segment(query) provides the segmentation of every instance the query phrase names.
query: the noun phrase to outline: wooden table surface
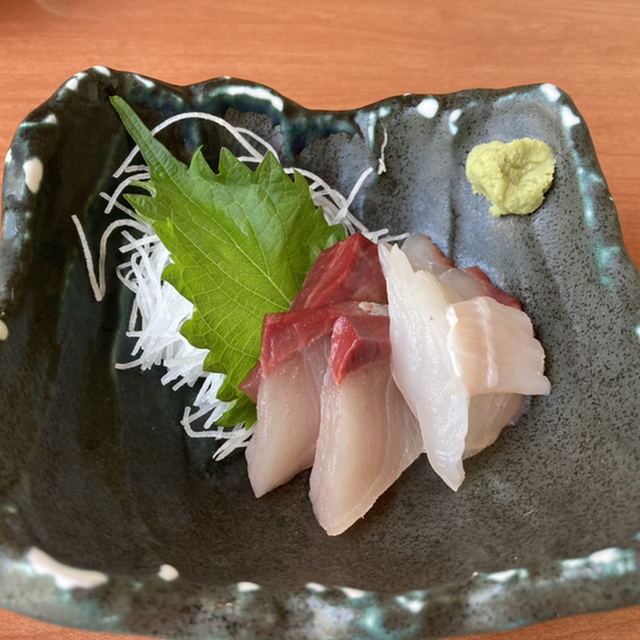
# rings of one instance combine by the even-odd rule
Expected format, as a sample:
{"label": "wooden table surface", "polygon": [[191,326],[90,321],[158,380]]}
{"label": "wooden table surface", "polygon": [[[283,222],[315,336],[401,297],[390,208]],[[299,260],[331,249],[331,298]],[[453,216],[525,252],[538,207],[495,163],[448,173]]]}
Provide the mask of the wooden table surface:
{"label": "wooden table surface", "polygon": [[[474,87],[501,87],[540,82],[554,83],[569,93],[588,123],[601,164],[618,209],[627,248],[635,265],[640,266],[640,59],[640,3],[636,0],[402,0],[323,0],[317,3],[297,0],[0,0],[0,151],[3,155],[20,120],[74,73],[97,64],[148,75],[177,84],[188,84],[224,74],[264,83],[309,108],[341,109],[358,107],[389,96],[405,93],[443,93]],[[613,639],[640,640],[640,606],[616,612],[569,618],[506,633],[483,636],[489,640]],[[103,640],[109,635],[61,629],[0,610],[0,639]]]}

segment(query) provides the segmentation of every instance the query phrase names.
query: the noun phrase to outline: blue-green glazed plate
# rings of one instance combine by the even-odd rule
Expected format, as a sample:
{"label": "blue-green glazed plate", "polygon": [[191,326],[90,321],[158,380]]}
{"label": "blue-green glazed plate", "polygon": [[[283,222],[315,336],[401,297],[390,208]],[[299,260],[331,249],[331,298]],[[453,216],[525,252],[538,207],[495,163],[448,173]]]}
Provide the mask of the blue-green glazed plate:
{"label": "blue-green glazed plate", "polygon": [[[181,88],[132,74],[96,67],[73,77],[21,124],[9,151],[4,172],[0,253],[0,310],[9,335],[0,345],[0,606],[68,626],[179,639],[422,639],[506,629],[558,617],[640,603],[637,535],[640,531],[640,280],[623,247],[616,211],[597,161],[587,127],[569,97],[552,85],[395,97],[352,112],[308,111],[268,88],[227,77]],[[108,99],[122,95],[150,127],[177,113],[203,109],[266,137],[287,164],[312,170],[347,195],[363,171],[384,157],[387,172],[370,174],[351,207],[369,228],[426,232],[460,266],[480,265],[496,284],[521,300],[545,349],[552,394],[533,399],[528,413],[490,448],[466,462],[467,479],[455,494],[419,459],[355,526],[339,537],[328,537],[314,520],[308,498],[308,473],[257,501],[250,490],[242,452],[212,463],[212,440],[189,438],[180,425],[183,407],[193,401],[194,390],[173,391],[159,384],[162,369],[116,371],[114,363],[128,359],[132,343],[125,335],[132,299],[115,275],[118,242],[110,244],[105,300],[94,301],[72,215],[78,215],[95,252],[102,232],[118,213],[106,216],[100,192],[114,190],[113,173],[133,146]],[[557,160],[556,178],[541,209],[529,216],[491,217],[486,200],[473,195],[464,173],[466,154],[478,143],[528,136],[543,139],[553,147]],[[214,167],[220,146],[236,147],[221,130],[204,121],[184,120],[163,131],[163,141],[185,161],[200,144]]]}

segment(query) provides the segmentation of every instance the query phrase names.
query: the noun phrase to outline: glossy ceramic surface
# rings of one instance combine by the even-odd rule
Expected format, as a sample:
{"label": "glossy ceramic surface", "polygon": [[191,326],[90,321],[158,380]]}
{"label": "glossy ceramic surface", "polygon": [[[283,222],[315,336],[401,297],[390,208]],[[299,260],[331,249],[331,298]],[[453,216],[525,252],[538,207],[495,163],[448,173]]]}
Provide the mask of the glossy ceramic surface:
{"label": "glossy ceramic surface", "polygon": [[[10,337],[0,344],[0,605],[66,625],[177,638],[425,638],[508,628],[559,616],[640,603],[636,535],[640,530],[640,447],[636,433],[640,408],[640,281],[623,248],[616,212],[597,162],[586,125],[570,99],[553,85],[469,91],[443,96],[403,95],[351,112],[309,112],[267,88],[226,77],[182,89],[132,74],[97,68],[76,75],[21,124],[8,155],[4,174],[0,252],[0,309]],[[107,98],[117,93],[126,99],[150,127],[176,113],[202,109],[259,133],[274,145],[284,163],[312,170],[346,194],[366,167],[377,167],[383,142],[386,171],[367,180],[351,208],[371,228],[388,227],[392,233],[423,230],[460,266],[480,265],[498,285],[521,300],[546,351],[552,395],[532,400],[529,412],[494,445],[466,463],[467,479],[457,494],[450,491],[420,458],[362,521],[338,538],[327,537],[314,520],[307,496],[308,473],[257,501],[251,494],[241,453],[214,464],[211,441],[187,438],[179,424],[182,407],[192,399],[193,391],[173,392],[157,383],[162,372],[116,371],[113,363],[127,359],[131,346],[124,334],[132,299],[115,278],[115,244],[108,260],[107,297],[95,303],[71,214],[79,215],[94,249],[109,221],[99,192],[114,189],[113,173],[132,146]],[[476,143],[526,136],[544,139],[556,152],[557,176],[541,210],[530,216],[493,219],[483,198],[473,195],[464,175],[465,156]],[[200,144],[214,167],[219,148],[234,143],[206,122],[184,120],[163,132],[163,141],[185,161]]]}

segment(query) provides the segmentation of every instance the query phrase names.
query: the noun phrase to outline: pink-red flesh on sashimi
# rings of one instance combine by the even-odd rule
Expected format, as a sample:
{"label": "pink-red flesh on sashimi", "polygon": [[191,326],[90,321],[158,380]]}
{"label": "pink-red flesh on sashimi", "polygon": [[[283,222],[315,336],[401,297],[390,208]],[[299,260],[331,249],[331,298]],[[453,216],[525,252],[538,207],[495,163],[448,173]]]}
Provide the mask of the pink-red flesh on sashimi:
{"label": "pink-red flesh on sashimi", "polygon": [[[321,253],[306,277],[302,288],[291,304],[290,312],[324,307],[346,302],[367,302],[387,304],[386,282],[378,260],[377,245],[366,238],[361,234],[357,233]],[[263,356],[261,351],[260,360],[238,388],[257,403],[258,391],[262,376]],[[267,314],[263,325],[262,350],[265,351],[265,342],[269,345],[271,322],[279,322],[278,318],[284,314]],[[266,351],[275,359],[273,348],[267,347]]]}

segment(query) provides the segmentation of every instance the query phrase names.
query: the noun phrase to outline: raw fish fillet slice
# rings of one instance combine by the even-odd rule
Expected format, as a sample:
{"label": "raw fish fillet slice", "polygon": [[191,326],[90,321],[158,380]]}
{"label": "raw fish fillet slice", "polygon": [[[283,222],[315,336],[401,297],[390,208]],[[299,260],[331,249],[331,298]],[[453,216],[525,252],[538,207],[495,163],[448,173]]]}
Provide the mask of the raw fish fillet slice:
{"label": "raw fish fillet slice", "polygon": [[402,245],[402,249],[415,271],[423,270],[438,276],[453,268],[454,264],[444,254],[431,240],[426,234],[420,233],[413,233],[406,238]]}
{"label": "raw fish fillet slice", "polygon": [[[494,443],[504,428],[515,423],[522,416],[523,408],[527,406],[527,399],[520,394],[512,393],[486,393],[471,397],[469,407],[469,423],[463,458],[471,457]],[[472,276],[468,272],[456,269],[449,269],[440,279],[455,289],[461,296],[463,300],[479,296],[487,295],[486,275],[478,268],[479,274]],[[502,304],[507,304],[514,309],[521,309],[519,301],[498,289],[489,282],[488,287],[493,298]]]}
{"label": "raw fish fillet slice", "polygon": [[446,316],[450,327],[447,342],[456,372],[464,384],[470,396],[489,393],[518,393],[526,395],[547,395],[550,391],[550,382],[543,374],[545,356],[541,344],[535,339],[531,322],[525,313],[499,303],[488,297],[477,297],[470,300],[454,303],[448,308]]}
{"label": "raw fish fillet slice", "polygon": [[[436,276],[442,285],[449,303],[454,303],[482,296],[487,296],[501,304],[521,312],[522,308],[518,300],[493,285],[485,273],[478,267],[463,269],[454,268],[452,264],[425,234],[414,233],[405,240],[403,247],[414,270],[422,268],[428,270]],[[465,442],[464,458],[477,453],[494,442],[504,427],[515,422],[522,414],[522,407],[527,404],[522,395],[507,393],[493,393],[471,398],[469,408],[469,425]]]}
{"label": "raw fish fillet slice", "polygon": [[446,317],[448,302],[445,290],[434,275],[426,271],[414,271],[406,255],[397,247],[388,248],[380,246],[381,262],[387,278],[387,290],[389,301],[390,337],[392,348],[392,370],[396,383],[419,422],[425,449],[432,467],[452,489],[457,490],[464,478],[462,462],[469,419],[469,397],[466,389],[456,373],[447,345],[449,326]]}
{"label": "raw fish fillet slice", "polygon": [[493,298],[498,302],[518,309],[522,309],[519,301],[494,285],[479,266],[462,269],[455,268],[453,264],[431,240],[428,236],[422,233],[413,233],[403,242],[402,249],[407,256],[414,270],[425,270],[435,275],[444,286],[450,303],[473,298],[479,296],[488,296]]}
{"label": "raw fish fillet slice", "polygon": [[361,315],[343,316],[337,319],[333,326],[329,359],[334,380],[339,386],[345,377],[372,362],[379,360],[389,362],[391,355],[391,345],[389,335],[389,327],[388,306],[374,304],[370,315]]}
{"label": "raw fish fillet slice", "polygon": [[[286,482],[299,472],[312,466],[320,420],[320,391],[325,370],[328,365],[330,337],[336,321],[347,316],[354,321],[359,317],[375,318],[372,323],[383,323],[387,346],[388,342],[387,306],[375,303],[344,302],[329,306],[267,315],[264,322],[259,377],[251,389],[244,389],[248,395],[255,391],[257,403],[257,423],[246,453],[251,484],[257,497]],[[346,367],[359,363],[358,357],[376,355],[379,342],[373,340],[360,345],[360,349],[353,352],[350,358],[343,358]]]}
{"label": "raw fish fillet slice", "polygon": [[484,394],[470,398],[469,413],[469,425],[465,442],[463,458],[468,458],[478,453],[495,442],[505,426],[515,423],[525,411],[529,399],[519,394]]}
{"label": "raw fish fillet slice", "polygon": [[[507,393],[492,393],[470,398],[469,408],[469,422],[463,458],[471,457],[494,443],[504,428],[515,423],[523,413],[523,407],[527,407],[527,401],[521,394]],[[454,268],[449,261],[450,269],[440,269],[438,279],[444,285],[450,303],[468,300],[480,296],[489,296],[499,303],[521,311],[522,307],[517,299],[493,285],[485,273],[478,266],[465,269]],[[405,242],[413,241],[411,245],[414,251],[414,258],[418,247],[430,255],[437,255],[438,250],[424,234],[413,234]],[[420,236],[419,244],[415,236]],[[416,269],[416,264],[412,262],[412,266]],[[441,260],[440,265],[446,264]],[[429,244],[436,248],[430,248]]]}
{"label": "raw fish fillet slice", "polygon": [[291,311],[331,305],[346,301],[365,301],[386,304],[386,283],[379,263],[377,245],[366,238],[361,233],[356,233],[326,250],[322,252],[307,275],[302,289],[294,299],[291,305]]}
{"label": "raw fish fillet slice", "polygon": [[321,307],[266,315],[264,320],[261,341],[261,348],[260,361],[263,375],[267,375],[277,364],[296,351],[302,349],[318,338],[330,334],[337,319],[343,316],[363,316],[372,312],[368,309],[386,308],[386,305],[349,301]]}
{"label": "raw fish fillet slice", "polygon": [[[466,269],[460,269],[452,268],[442,274],[439,278],[441,283],[454,290],[459,294],[461,300],[467,300],[479,296],[487,296],[493,298],[496,302],[518,310],[523,310],[520,302],[514,297],[508,294],[492,284],[489,279],[481,268],[476,266]],[[450,302],[454,302],[459,301],[451,299]]]}
{"label": "raw fish fillet slice", "polygon": [[[369,345],[363,358],[346,355],[352,365],[356,362],[362,365],[355,368],[334,362],[335,367],[327,369],[322,390],[322,416],[316,454],[310,480],[310,497],[317,520],[329,535],[337,535],[343,532],[366,513],[380,496],[422,452],[422,439],[417,421],[396,385],[391,374],[388,349],[371,350]],[[336,383],[334,375],[335,369],[343,376],[340,383]],[[375,321],[387,319],[378,317]]]}
{"label": "raw fish fillet slice", "polygon": [[239,387],[248,397],[257,402],[259,388],[264,377],[268,375],[272,369],[295,352],[301,350],[313,341],[331,332],[335,320],[342,315],[352,315],[368,313],[361,305],[370,303],[342,302],[330,306],[290,311],[266,315],[263,322],[260,359],[258,363]]}
{"label": "raw fish fillet slice", "polygon": [[[366,238],[361,233],[356,233],[321,253],[306,277],[302,288],[292,302],[289,312],[294,312],[346,303],[364,302],[386,304],[387,300],[385,279],[379,262],[377,245]],[[262,379],[264,362],[262,353],[260,360],[249,373],[239,387],[251,400],[257,401],[258,389]],[[263,331],[263,341],[270,338],[267,332],[271,329],[268,325],[269,314],[265,320]]]}
{"label": "raw fish fillet slice", "polygon": [[258,418],[253,435],[246,449],[249,480],[257,498],[287,482],[300,472],[312,466],[314,459],[320,421],[320,390],[328,362],[329,335],[313,342],[303,349],[295,352],[276,366],[268,375],[262,378],[258,394]]}

